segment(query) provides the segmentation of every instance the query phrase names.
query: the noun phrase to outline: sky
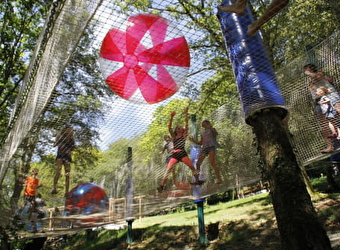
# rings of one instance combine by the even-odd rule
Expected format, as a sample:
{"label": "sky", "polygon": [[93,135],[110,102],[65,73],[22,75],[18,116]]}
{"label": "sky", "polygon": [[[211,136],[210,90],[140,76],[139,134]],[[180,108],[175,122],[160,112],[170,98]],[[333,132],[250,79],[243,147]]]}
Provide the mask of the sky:
{"label": "sky", "polygon": [[[99,145],[102,150],[106,150],[110,144],[122,138],[131,138],[139,135],[146,130],[148,125],[151,123],[153,113],[159,105],[166,105],[171,100],[177,98],[184,98],[180,96],[179,91],[168,99],[156,104],[138,104],[127,101],[121,98],[115,98],[110,105],[109,103],[110,108],[106,112],[105,122],[101,127],[99,131],[101,141]],[[95,18],[100,21],[95,35],[96,39],[93,44],[98,47],[98,51],[105,36],[111,28],[118,28],[123,29],[127,26],[123,23],[128,17],[118,13],[117,8],[112,12],[112,7],[106,6],[101,6],[97,13]],[[182,30],[182,32],[188,41],[193,39],[200,34],[196,31],[190,31],[185,29],[185,19],[180,22],[173,25]],[[209,73],[204,73],[187,78],[187,82],[194,83],[198,86],[206,79],[214,73],[211,72]],[[204,66],[195,55],[195,61],[191,60],[191,66],[189,72],[193,72]],[[170,2],[160,2],[162,8]],[[167,13],[162,13],[163,17]],[[106,71],[104,75],[108,75]]]}

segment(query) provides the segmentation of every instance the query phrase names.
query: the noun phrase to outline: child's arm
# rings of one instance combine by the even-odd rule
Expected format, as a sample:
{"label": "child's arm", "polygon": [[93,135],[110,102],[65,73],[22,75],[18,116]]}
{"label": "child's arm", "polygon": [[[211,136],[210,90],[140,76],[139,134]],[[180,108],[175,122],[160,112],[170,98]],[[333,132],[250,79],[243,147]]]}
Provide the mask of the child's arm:
{"label": "child's arm", "polygon": [[188,133],[188,106],[187,109],[186,107],[184,111],[185,119],[184,132],[183,136],[186,137],[187,137]]}
{"label": "child's arm", "polygon": [[58,145],[60,142],[61,137],[60,139],[61,135],[59,133],[56,137],[56,139],[53,145],[55,147],[60,145]]}
{"label": "child's arm", "polygon": [[189,140],[195,143],[195,144],[202,145],[202,138],[198,141],[199,140],[195,140],[193,137],[189,137]]}
{"label": "child's arm", "polygon": [[213,127],[211,129],[214,136],[216,137],[218,134],[217,130]]}
{"label": "child's arm", "polygon": [[187,131],[188,125],[188,108],[189,107],[185,108],[184,112],[185,116],[185,128]]}
{"label": "child's arm", "polygon": [[163,154],[165,152],[166,148],[165,145],[162,150],[162,151],[159,152],[159,154]]}
{"label": "child's arm", "polygon": [[169,122],[168,125],[169,132],[172,138],[174,137],[174,133],[172,128],[173,118],[176,114],[176,112],[172,112],[170,116]]}
{"label": "child's arm", "polygon": [[317,102],[320,104],[325,104],[330,103],[330,99],[328,98],[324,98],[324,100],[322,101]]}

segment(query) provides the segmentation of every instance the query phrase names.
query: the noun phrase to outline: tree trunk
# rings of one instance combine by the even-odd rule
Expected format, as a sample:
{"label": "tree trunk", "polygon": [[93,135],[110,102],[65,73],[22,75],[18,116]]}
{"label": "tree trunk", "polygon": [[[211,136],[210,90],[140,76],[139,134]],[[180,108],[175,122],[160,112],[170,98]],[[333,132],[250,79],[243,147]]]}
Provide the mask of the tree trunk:
{"label": "tree trunk", "polygon": [[281,236],[282,249],[293,250],[303,250],[312,249],[316,250],[327,249],[332,249],[327,233],[318,219],[316,212],[311,201],[311,198],[307,191],[300,168],[298,164],[291,145],[287,131],[281,120],[282,116],[279,109],[266,109],[259,113],[249,119],[249,123],[253,128],[253,130],[257,137],[259,150],[264,162],[264,170],[267,175],[269,181],[271,194],[279,231]]}

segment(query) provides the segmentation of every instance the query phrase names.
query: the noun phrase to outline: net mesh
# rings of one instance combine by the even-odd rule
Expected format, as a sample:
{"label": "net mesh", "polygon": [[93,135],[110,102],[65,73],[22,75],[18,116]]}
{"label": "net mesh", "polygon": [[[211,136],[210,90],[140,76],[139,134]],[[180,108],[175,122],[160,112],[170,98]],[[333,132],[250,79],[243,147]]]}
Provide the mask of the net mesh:
{"label": "net mesh", "polygon": [[[277,72],[277,75],[280,80],[280,85],[288,107],[290,111],[289,128],[293,136],[292,140],[296,151],[296,155],[301,165],[307,165],[316,161],[329,157],[329,155],[322,155],[320,152],[327,147],[325,140],[322,134],[322,127],[326,127],[328,135],[331,133],[328,127],[328,121],[320,121],[319,117],[315,114],[315,103],[310,92],[309,87],[311,82],[310,77],[302,76],[303,72],[301,65],[306,65],[312,62],[320,69],[325,72],[327,77],[332,79],[331,81],[337,91],[339,88],[338,60],[339,42],[338,43],[339,33],[335,32],[326,40],[306,52],[305,56],[298,57],[288,65]],[[339,148],[338,140],[332,138],[332,143],[335,149]]]}
{"label": "net mesh", "polygon": [[[2,140],[0,177],[2,182],[9,167],[15,169],[13,158],[24,139],[33,135],[37,131],[38,124],[49,124],[51,128],[48,133],[50,144],[44,147],[46,154],[55,154],[53,140],[57,131],[67,123],[71,123],[81,116],[83,120],[94,121],[84,110],[75,110],[64,101],[76,103],[82,101],[94,105],[98,104],[90,99],[88,91],[107,91],[109,85],[115,94],[102,95],[99,99],[103,118],[94,122],[98,137],[96,142],[101,151],[114,151],[118,154],[104,159],[99,165],[108,170],[94,181],[103,186],[110,198],[110,213],[103,221],[123,220],[127,218],[152,213],[159,210],[219,192],[238,189],[248,184],[259,183],[262,177],[259,158],[253,145],[254,138],[251,129],[244,121],[264,108],[277,107],[289,110],[289,127],[297,157],[302,166],[329,156],[320,152],[326,146],[320,122],[314,112],[314,105],[308,86],[310,79],[303,75],[302,65],[312,62],[332,77],[336,90],[340,87],[338,83],[338,32],[333,33],[328,39],[314,47],[305,55],[296,58],[274,73],[259,34],[246,40],[247,26],[252,17],[220,13],[220,24],[216,18],[210,23],[205,21],[205,16],[216,17],[218,2],[200,2],[168,1],[143,3],[139,1],[119,3],[111,1],[54,1],[28,71],[11,118],[8,133]],[[158,155],[163,146],[163,135],[167,133],[168,118],[173,109],[178,113],[176,123],[184,124],[183,109],[188,106],[190,115],[196,115],[200,119],[195,123],[191,123],[190,135],[197,136],[201,131],[200,124],[203,119],[211,120],[219,133],[220,147],[217,152],[217,164],[220,168],[223,180],[222,186],[215,184],[216,178],[207,158],[202,166],[202,173],[206,182],[201,186],[191,186],[192,176],[190,169],[180,162],[176,167],[175,172],[180,188],[172,188],[161,194],[156,191],[165,171],[164,155]],[[200,106],[195,105],[196,92],[209,81],[217,81],[216,85],[206,91],[207,98],[218,90],[219,80],[218,71],[222,68],[214,62],[214,57],[226,42],[228,59],[223,59],[223,68],[228,68],[229,76],[237,85],[242,106],[226,101],[210,112],[203,110],[210,105],[202,101]],[[99,60],[91,65],[96,71],[92,74],[102,74],[101,81],[90,90],[82,84],[90,75],[83,75],[73,81],[72,90],[77,90],[77,97],[65,99],[70,93],[62,92],[66,86],[63,74],[67,71],[75,75],[81,71],[68,69],[71,58],[78,50],[83,40],[93,51],[79,51],[83,54],[96,52]],[[148,144],[154,145],[153,154],[141,155],[142,149],[137,147],[132,149],[132,159],[127,164],[125,155],[131,144],[142,147]],[[82,160],[77,158],[72,171],[71,179],[82,180]],[[87,136],[90,129],[75,127],[74,137],[78,140]],[[62,205],[64,198],[48,200],[53,207]],[[57,117],[51,115],[52,110],[58,108],[65,111]],[[93,153],[86,144],[80,149]],[[154,128],[161,125],[164,129],[154,132]],[[187,141],[188,152],[194,145]],[[205,32],[210,29],[215,31],[206,36]],[[173,178],[169,175],[168,187]],[[154,140],[148,142],[145,135]],[[338,142],[333,140],[334,148]],[[158,119],[162,115],[167,118]]]}

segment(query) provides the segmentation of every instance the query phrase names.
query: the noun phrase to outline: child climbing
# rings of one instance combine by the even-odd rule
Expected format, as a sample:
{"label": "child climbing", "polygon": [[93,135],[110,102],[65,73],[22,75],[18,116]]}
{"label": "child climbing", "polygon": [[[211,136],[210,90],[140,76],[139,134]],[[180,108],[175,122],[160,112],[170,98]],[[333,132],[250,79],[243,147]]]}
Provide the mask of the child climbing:
{"label": "child climbing", "polygon": [[193,164],[188,156],[187,152],[185,150],[185,142],[187,137],[188,119],[188,108],[184,109],[185,121],[185,126],[178,126],[174,129],[172,128],[173,118],[176,114],[176,112],[172,112],[170,116],[168,127],[174,146],[173,154],[171,156],[165,172],[160,186],[158,189],[159,193],[165,190],[167,180],[169,174],[173,169],[177,163],[181,161],[185,164],[191,169],[193,174],[195,178],[195,182],[190,183],[196,185],[200,185],[205,182],[199,180],[199,172],[195,169]]}
{"label": "child climbing", "polygon": [[334,117],[337,113],[332,104],[331,105],[331,100],[329,96],[330,90],[325,87],[318,87],[316,91],[317,96],[320,98],[318,102],[320,106],[322,114],[324,114],[326,119],[330,122],[335,129],[336,133],[337,134],[332,135],[332,137],[337,137],[337,140],[340,140],[340,125],[339,120]]}

